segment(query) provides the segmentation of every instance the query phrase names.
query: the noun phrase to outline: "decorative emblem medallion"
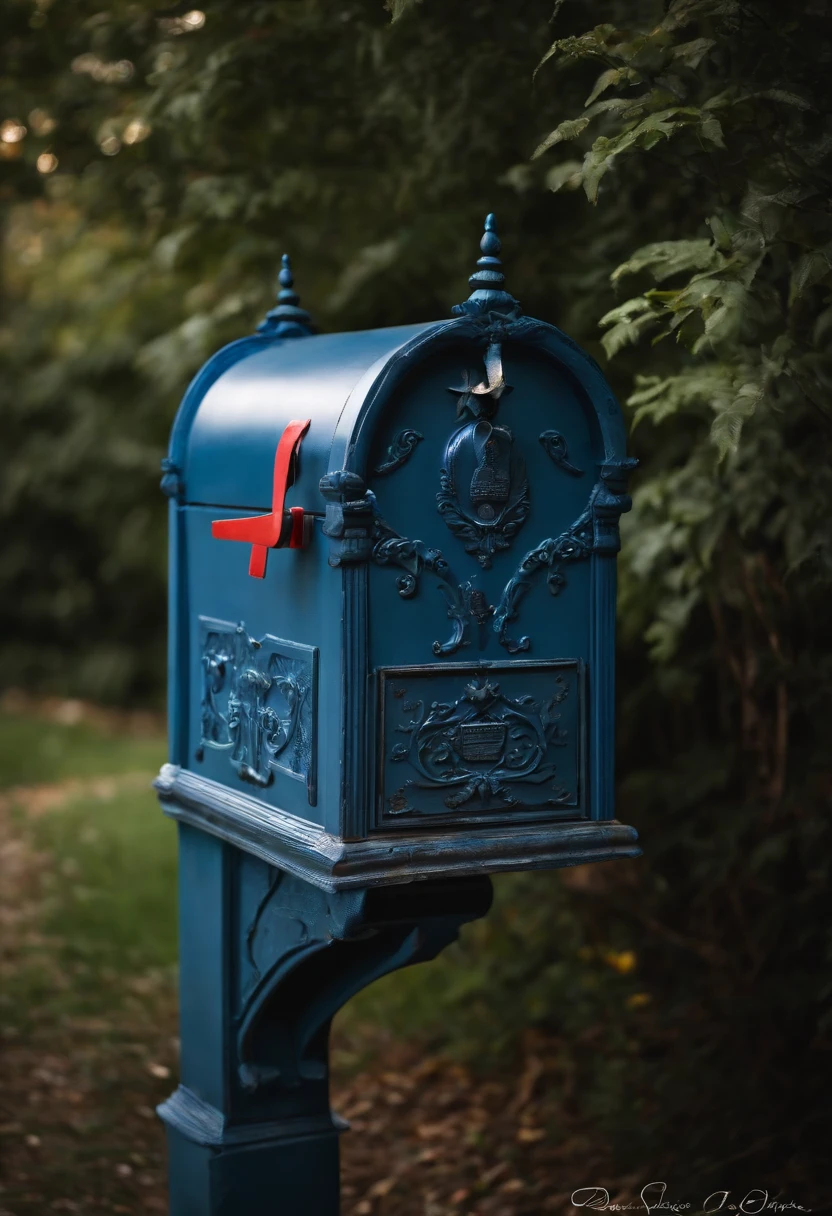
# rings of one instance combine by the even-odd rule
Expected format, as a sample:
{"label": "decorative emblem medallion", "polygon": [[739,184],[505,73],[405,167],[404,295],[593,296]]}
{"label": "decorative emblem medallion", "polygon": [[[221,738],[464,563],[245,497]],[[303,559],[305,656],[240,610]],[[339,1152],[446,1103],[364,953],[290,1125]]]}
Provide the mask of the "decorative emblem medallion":
{"label": "decorative emblem medallion", "polygon": [[276,771],[306,782],[310,805],[315,805],[315,749],[314,745],[317,650],[267,635],[260,642],[250,636],[242,623],[236,624],[200,617],[202,684],[200,741],[195,758],[202,762],[207,748],[226,752],[237,776],[260,787],[270,785]]}
{"label": "decorative emblem medallion", "polygon": [[506,667],[465,667],[397,669],[382,672],[384,732],[383,739],[382,820],[411,816],[446,816],[463,808],[466,816],[513,811],[539,811],[570,808],[572,819],[579,804],[580,675],[577,663],[538,664],[521,663]]}
{"label": "decorative emblem medallion", "polygon": [[454,432],[446,445],[440,479],[440,491],[437,496],[438,509],[450,531],[462,540],[466,551],[476,556],[482,568],[490,568],[494,554],[508,548],[514,536],[528,515],[530,505],[528,481],[522,456],[514,450],[512,434],[506,427],[494,425],[485,418],[479,418]]}

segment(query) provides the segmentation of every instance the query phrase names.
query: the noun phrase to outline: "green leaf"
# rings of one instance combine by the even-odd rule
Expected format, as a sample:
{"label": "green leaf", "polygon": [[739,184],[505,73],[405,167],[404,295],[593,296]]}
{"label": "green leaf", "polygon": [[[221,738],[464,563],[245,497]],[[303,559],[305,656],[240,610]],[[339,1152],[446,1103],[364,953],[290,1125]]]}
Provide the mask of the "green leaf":
{"label": "green leaf", "polygon": [[720,460],[737,451],[744,423],[753,415],[764,396],[764,389],[758,381],[748,381],[739,388],[729,408],[719,411],[713,421],[710,433],[711,440],[718,448]]}
{"label": "green leaf", "polygon": [[711,241],[705,238],[696,239],[658,242],[642,247],[612,272],[611,281],[615,283],[625,276],[648,269],[656,282],[661,282],[675,274],[694,269],[714,269],[722,260]]}
{"label": "green leaf", "polygon": [[677,45],[673,51],[673,59],[681,62],[687,67],[691,69],[697,68],[705,56],[717,44],[714,39],[702,37]]}
{"label": "green leaf", "polygon": [[391,12],[392,18],[392,22],[396,22],[408,11],[423,1],[421,0],[385,0],[385,7]]}
{"label": "green leaf", "polygon": [[602,316],[599,322],[600,327],[606,326],[630,319],[650,309],[649,302],[645,300],[644,296],[638,296],[625,301]]}
{"label": "green leaf", "polygon": [[583,104],[588,107],[609,88],[622,83],[639,83],[642,79],[639,73],[631,68],[611,68],[603,72],[597,79],[592,90]]}
{"label": "green leaf", "polygon": [[577,189],[581,184],[581,162],[576,160],[568,160],[553,167],[548,171],[544,179],[547,188],[556,193],[562,189],[571,190]]}
{"label": "green leaf", "polygon": [[720,121],[713,115],[708,115],[702,121],[700,125],[700,130],[703,138],[714,144],[720,148],[724,148],[723,130]]}
{"label": "green leaf", "polygon": [[808,251],[799,257],[792,270],[789,294],[789,303],[792,304],[810,288],[825,278],[832,269],[832,262],[829,257],[832,253],[832,243],[821,249]]}
{"label": "green leaf", "polygon": [[706,219],[707,226],[711,229],[715,243],[719,249],[725,252],[729,251],[732,247],[732,233],[728,226],[722,217],[718,216],[713,216]]}
{"label": "green leaf", "polygon": [[627,405],[635,410],[634,424],[647,416],[655,425],[673,415],[683,412],[704,416],[705,411],[724,411],[732,405],[735,396],[731,371],[719,363],[693,364],[680,375],[663,378],[656,376],[636,376],[637,390],[627,400]]}
{"label": "green leaf", "polygon": [[609,52],[608,40],[618,34],[616,27],[611,24],[601,24],[585,34],[557,40],[553,43],[537,65],[534,73],[535,77],[545,63],[557,55],[566,62],[575,62],[587,57],[595,57]]}
{"label": "green leaf", "polygon": [[558,143],[576,138],[589,126],[590,118],[583,116],[577,119],[564,121],[556,128],[538,145],[533,154],[532,159],[538,158],[546,151]]}
{"label": "green leaf", "polygon": [[625,346],[635,344],[651,328],[658,323],[660,316],[642,295],[627,301],[605,314],[598,323],[602,326],[611,326],[608,332],[602,336],[602,343],[608,358],[612,358]]}
{"label": "green leaf", "polygon": [[668,138],[678,127],[692,124],[700,118],[700,111],[692,107],[674,106],[656,111],[615,137],[599,136],[585,158],[583,170],[583,182],[586,195],[590,202],[596,203],[600,182],[616,157],[633,146],[649,149],[663,138]]}

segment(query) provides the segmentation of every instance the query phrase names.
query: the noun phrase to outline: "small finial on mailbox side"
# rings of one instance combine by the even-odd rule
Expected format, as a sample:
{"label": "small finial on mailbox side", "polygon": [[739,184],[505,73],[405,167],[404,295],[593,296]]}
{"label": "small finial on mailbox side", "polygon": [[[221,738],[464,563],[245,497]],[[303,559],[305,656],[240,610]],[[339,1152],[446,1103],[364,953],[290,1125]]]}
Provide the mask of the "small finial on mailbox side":
{"label": "small finial on mailbox side", "polygon": [[518,301],[502,288],[505,281],[500,258],[501,242],[497,234],[495,214],[489,213],[485,219],[484,233],[480,242],[482,256],[478,259],[476,272],[468,280],[474,290],[468,300],[452,308],[452,314],[456,316],[470,315],[483,316],[493,313],[501,314],[515,318],[519,316],[522,310]]}
{"label": "small finial on mailbox side", "polygon": [[298,295],[294,290],[294,280],[289,256],[285,253],[282,257],[282,265],[278,277],[279,291],[276,306],[268,312],[265,318],[257,328],[257,333],[270,337],[288,338],[308,336],[317,332],[309,313],[299,306],[300,300]]}

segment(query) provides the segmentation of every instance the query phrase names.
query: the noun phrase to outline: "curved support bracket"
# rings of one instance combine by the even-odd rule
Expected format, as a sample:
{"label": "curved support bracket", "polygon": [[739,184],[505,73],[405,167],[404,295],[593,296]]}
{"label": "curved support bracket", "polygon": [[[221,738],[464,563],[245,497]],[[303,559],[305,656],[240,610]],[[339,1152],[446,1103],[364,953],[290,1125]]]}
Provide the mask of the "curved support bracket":
{"label": "curved support bracket", "polygon": [[257,978],[240,1011],[237,1034],[237,1072],[244,1090],[288,1090],[326,1080],[328,1029],[334,1014],[356,993],[380,977],[402,967],[433,958],[456,937],[462,924],[485,914],[491,902],[491,886],[487,878],[330,894],[276,870],[275,876],[257,911],[247,937],[247,950]]}
{"label": "curved support bracket", "polygon": [[198,1212],[210,1216],[273,1216],[277,1194],[281,1216],[333,1216],[338,1210],[338,1135],[349,1126],[330,1109],[328,1045],[330,1021],[340,1007],[362,988],[395,969],[433,957],[456,937],[462,924],[486,914],[491,902],[491,881],[482,875],[454,880],[420,880],[384,887],[327,891],[185,823],[180,831],[180,937],[181,1083],[159,1110],[169,1132],[172,1213]]}

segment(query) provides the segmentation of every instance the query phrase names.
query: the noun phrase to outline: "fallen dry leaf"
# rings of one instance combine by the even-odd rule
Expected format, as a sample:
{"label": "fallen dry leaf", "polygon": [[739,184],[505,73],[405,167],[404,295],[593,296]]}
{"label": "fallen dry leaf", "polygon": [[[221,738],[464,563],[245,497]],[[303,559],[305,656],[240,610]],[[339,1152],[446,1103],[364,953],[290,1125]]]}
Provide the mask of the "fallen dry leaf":
{"label": "fallen dry leaf", "polygon": [[368,1193],[369,1196],[374,1198],[387,1196],[395,1186],[397,1181],[395,1177],[387,1177],[376,1182],[372,1185]]}
{"label": "fallen dry leaf", "polygon": [[517,1141],[521,1143],[534,1143],[545,1138],[545,1130],[541,1128],[529,1127],[520,1127],[517,1132],[516,1137]]}

